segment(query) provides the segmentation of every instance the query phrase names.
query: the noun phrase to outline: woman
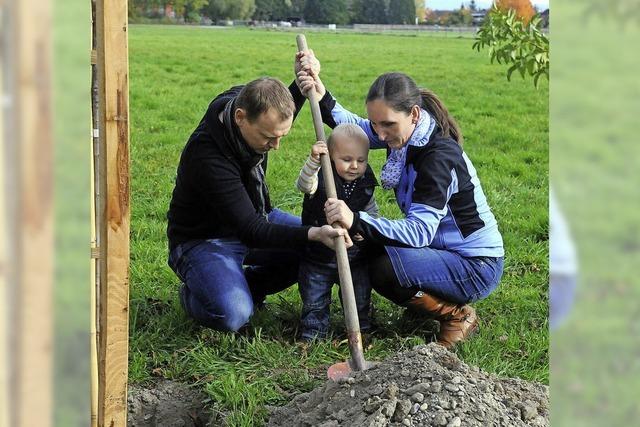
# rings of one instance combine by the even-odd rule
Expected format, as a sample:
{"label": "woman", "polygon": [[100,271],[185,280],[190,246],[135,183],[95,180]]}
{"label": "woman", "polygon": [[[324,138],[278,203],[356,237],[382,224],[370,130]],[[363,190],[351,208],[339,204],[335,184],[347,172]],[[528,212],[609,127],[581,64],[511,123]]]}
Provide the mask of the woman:
{"label": "woman", "polygon": [[319,67],[311,52],[299,52],[296,58],[303,70],[298,73],[298,83],[304,94],[313,89],[317,91],[324,122],[332,128],[341,123],[356,123],[366,132],[372,149],[387,149],[387,158],[380,175],[383,188],[394,190],[397,202],[404,215],[403,219],[374,218],[363,212],[352,212],[342,200],[329,199],[325,206],[328,223],[340,222],[352,235],[358,233],[381,248],[378,257],[370,261],[370,275],[373,289],[395,303],[438,319],[441,327],[436,340],[449,349],[476,330],[478,324],[475,310],[467,304],[487,297],[497,286],[503,273],[503,242],[494,217],[487,203],[474,167],[462,148],[463,138],[457,123],[437,96],[431,91],[418,88],[411,78],[401,73],[389,73],[379,76],[370,87],[366,100],[368,119],[364,119],[344,109],[325,88],[315,71]]}

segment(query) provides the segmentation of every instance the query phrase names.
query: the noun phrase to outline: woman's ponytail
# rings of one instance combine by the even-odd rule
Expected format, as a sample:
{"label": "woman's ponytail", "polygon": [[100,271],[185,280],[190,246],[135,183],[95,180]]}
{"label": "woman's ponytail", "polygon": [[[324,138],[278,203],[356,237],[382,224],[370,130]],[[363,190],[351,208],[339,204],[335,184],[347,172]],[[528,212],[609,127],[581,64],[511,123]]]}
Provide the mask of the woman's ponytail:
{"label": "woman's ponytail", "polygon": [[463,143],[463,136],[459,127],[455,119],[450,114],[445,106],[435,93],[428,89],[420,88],[420,93],[422,101],[422,107],[433,117],[437,124],[441,129],[443,136],[454,139],[461,147]]}

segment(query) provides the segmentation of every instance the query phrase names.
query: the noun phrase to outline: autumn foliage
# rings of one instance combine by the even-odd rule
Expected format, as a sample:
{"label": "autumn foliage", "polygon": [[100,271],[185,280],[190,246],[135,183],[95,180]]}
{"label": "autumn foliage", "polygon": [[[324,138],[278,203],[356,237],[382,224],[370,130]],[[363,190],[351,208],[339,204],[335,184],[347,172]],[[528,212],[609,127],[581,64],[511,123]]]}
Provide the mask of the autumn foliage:
{"label": "autumn foliage", "polygon": [[495,6],[502,11],[507,12],[511,9],[515,11],[517,17],[521,18],[526,25],[536,13],[536,12],[532,5],[530,0],[495,0]]}

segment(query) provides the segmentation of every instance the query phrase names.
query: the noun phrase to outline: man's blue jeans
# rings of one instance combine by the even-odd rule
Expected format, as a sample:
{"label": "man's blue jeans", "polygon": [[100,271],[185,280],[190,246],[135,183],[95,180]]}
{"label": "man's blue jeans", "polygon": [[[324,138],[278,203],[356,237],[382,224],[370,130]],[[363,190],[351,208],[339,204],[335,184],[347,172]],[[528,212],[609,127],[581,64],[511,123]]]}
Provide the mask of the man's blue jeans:
{"label": "man's blue jeans", "polygon": [[[246,324],[253,313],[255,305],[261,304],[266,296],[283,290],[295,283],[297,279],[300,257],[299,252],[291,249],[251,249],[235,238],[221,238],[217,239],[195,240],[180,244],[170,252],[168,263],[175,273],[185,284],[181,290],[181,301],[186,313],[201,325],[223,331],[236,331]],[[301,222],[299,217],[274,209],[269,215],[269,222],[273,223],[299,226]]]}
{"label": "man's blue jeans", "polygon": [[[299,282],[299,290],[303,304],[302,308],[301,319],[302,330],[301,337],[304,340],[321,339],[327,336],[329,328],[331,296],[331,290],[334,284],[339,282],[338,269],[335,261],[323,264],[307,260],[303,260],[300,265]],[[351,264],[351,272],[360,326],[361,331],[370,330],[370,323],[369,314],[371,302],[371,287],[369,279],[368,266],[365,262]]]}

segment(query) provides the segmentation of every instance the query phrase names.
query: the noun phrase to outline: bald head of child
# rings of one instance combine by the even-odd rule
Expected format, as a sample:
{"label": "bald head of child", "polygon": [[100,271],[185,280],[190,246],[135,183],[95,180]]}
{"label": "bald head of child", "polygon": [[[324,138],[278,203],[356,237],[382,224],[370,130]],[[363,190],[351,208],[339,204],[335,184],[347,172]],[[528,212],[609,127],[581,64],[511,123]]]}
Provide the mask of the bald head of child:
{"label": "bald head of child", "polygon": [[337,174],[346,182],[352,182],[363,176],[367,168],[368,161],[369,141],[367,136],[363,130],[358,126],[354,124],[339,124],[333,131],[327,141],[327,145],[330,157],[334,164]]}

